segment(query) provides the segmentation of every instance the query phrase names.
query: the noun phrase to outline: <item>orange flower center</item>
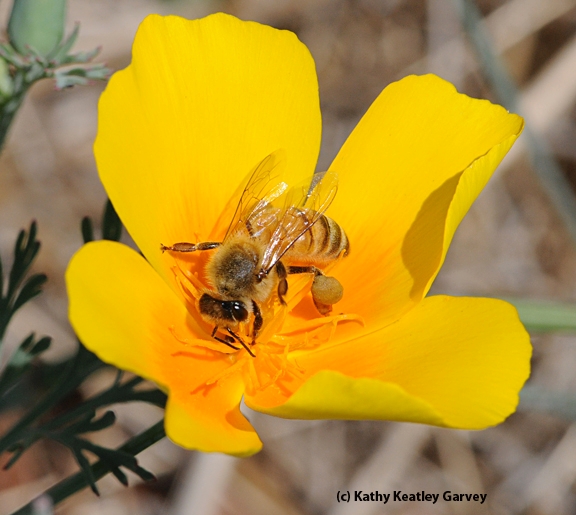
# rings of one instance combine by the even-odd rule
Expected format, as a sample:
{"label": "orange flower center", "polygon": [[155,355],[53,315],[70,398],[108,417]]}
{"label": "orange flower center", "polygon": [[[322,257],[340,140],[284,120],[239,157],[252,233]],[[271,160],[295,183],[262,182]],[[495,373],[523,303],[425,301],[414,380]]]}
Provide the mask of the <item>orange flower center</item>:
{"label": "orange flower center", "polygon": [[[283,380],[303,379],[306,371],[300,367],[292,353],[296,351],[313,349],[329,343],[334,337],[338,324],[343,321],[355,321],[363,323],[362,318],[354,314],[342,314],[325,317],[312,313],[309,319],[302,321],[297,330],[287,333],[282,331],[287,314],[308,294],[313,277],[299,276],[290,286],[290,295],[285,306],[281,305],[276,296],[272,295],[268,300],[260,305],[264,322],[256,343],[250,347],[253,357],[244,349],[235,350],[215,340],[211,335],[212,329],[203,318],[198,309],[198,300],[207,289],[195,272],[191,272],[184,261],[174,257],[176,264],[171,268],[187,304],[188,311],[195,323],[195,328],[200,338],[190,341],[171,331],[175,338],[185,346],[200,346],[213,353],[216,358],[225,360],[230,364],[224,370],[207,380],[203,387],[210,387],[234,374],[241,374],[247,393],[251,395],[272,385],[283,388]],[[251,342],[251,322],[238,325],[237,334],[246,342]],[[185,351],[178,355],[188,355]]]}

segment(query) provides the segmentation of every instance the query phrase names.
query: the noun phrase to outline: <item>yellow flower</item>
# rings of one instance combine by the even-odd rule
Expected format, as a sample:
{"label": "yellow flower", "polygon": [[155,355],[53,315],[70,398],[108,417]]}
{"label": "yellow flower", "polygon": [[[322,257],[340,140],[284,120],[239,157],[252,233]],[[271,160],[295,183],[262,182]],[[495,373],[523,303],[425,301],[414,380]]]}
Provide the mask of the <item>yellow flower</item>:
{"label": "yellow flower", "polygon": [[456,227],[522,129],[522,119],[491,103],[458,94],[452,85],[433,75],[408,77],[387,87],[368,110],[330,167],[340,178],[339,191],[327,214],[348,233],[352,252],[329,271],[344,287],[344,298],[334,307],[335,316],[323,317],[314,309],[309,292],[311,277],[289,277],[288,310],[269,302],[264,327],[251,356],[244,350],[235,351],[210,338],[211,327],[199,316],[196,297],[206,283],[205,266],[213,251],[182,254],[160,251],[160,243],[221,241],[230,218],[231,203],[249,172],[268,155],[281,150],[286,156],[286,173],[293,184],[312,177],[319,151],[321,128],[317,81],[312,56],[293,34],[219,13],[197,21],[151,15],[142,24],[135,39],[132,64],[113,76],[99,104],[99,126],[95,151],[100,177],[120,217],[145,257],[119,243],[102,241],[87,244],[72,259],[67,274],[71,321],[83,343],[105,361],[153,380],[169,394],[165,423],[168,436],[183,447],[245,456],[258,451],[262,442],[238,408],[242,398],[251,409],[288,418],[385,419],[476,429],[498,424],[516,409],[518,393],[529,374],[530,344],[513,307],[500,300],[438,296],[424,298],[442,263]]}

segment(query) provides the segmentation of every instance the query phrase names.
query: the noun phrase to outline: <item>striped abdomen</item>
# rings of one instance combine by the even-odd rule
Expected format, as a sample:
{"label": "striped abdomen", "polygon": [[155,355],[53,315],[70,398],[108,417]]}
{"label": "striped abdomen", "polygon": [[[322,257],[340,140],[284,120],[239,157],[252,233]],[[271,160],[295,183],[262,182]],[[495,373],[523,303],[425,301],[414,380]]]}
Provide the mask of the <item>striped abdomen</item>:
{"label": "striped abdomen", "polygon": [[[310,262],[316,264],[327,263],[341,257],[348,256],[350,249],[349,239],[343,229],[333,219],[321,214],[317,221],[298,239],[286,255],[286,261]],[[307,216],[303,212],[301,215]]]}

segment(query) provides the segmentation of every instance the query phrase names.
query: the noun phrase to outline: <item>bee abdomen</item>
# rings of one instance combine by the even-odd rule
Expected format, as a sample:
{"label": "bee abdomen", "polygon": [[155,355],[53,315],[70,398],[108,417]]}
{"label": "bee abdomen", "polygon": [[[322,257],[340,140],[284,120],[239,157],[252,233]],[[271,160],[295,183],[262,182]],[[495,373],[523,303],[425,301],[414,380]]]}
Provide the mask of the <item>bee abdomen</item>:
{"label": "bee abdomen", "polygon": [[294,254],[304,255],[308,256],[310,260],[325,260],[329,261],[349,254],[350,244],[347,236],[343,229],[333,220],[325,215],[321,215],[313,226],[301,236],[294,247]]}
{"label": "bee abdomen", "polygon": [[323,215],[322,217],[326,222],[326,226],[329,227],[327,242],[325,244],[326,249],[322,251],[331,257],[337,257],[341,255],[347,256],[349,252],[349,241],[347,236],[343,229],[335,222],[331,219]]}

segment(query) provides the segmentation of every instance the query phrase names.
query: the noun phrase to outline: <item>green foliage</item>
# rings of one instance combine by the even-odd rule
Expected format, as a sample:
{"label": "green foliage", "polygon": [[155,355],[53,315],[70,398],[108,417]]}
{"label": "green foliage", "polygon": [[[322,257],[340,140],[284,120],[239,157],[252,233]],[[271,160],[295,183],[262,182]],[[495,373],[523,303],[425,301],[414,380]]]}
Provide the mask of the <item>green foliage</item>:
{"label": "green foliage", "polygon": [[[135,436],[116,450],[118,452],[134,456],[163,438],[165,435],[163,421],[160,421],[155,424],[141,433]],[[52,500],[55,505],[75,493],[86,487],[89,483],[86,474],[82,471],[63,480],[46,491],[43,495]],[[91,472],[91,477],[96,481],[103,477],[111,471],[111,463],[100,460],[90,466]],[[36,515],[33,502],[30,502],[11,515]]]}
{"label": "green foliage", "polygon": [[[37,337],[33,332],[20,343],[0,372],[0,412],[14,406],[25,409],[24,415],[0,438],[0,453],[12,453],[6,467],[11,467],[33,443],[42,438],[49,438],[66,446],[73,454],[81,469],[79,473],[51,489],[55,503],[89,484],[97,494],[96,480],[111,471],[125,486],[128,478],[120,468],[131,470],[145,480],[153,479],[152,474],[138,465],[135,455],[164,436],[163,423],[159,422],[118,449],[109,449],[92,442],[84,435],[102,430],[114,424],[116,415],[106,407],[118,403],[140,401],[164,407],[167,395],[155,388],[141,389],[143,379],[135,376],[124,381],[120,371],[115,381],[97,395],[79,402],[62,412],[57,409],[64,400],[70,400],[84,380],[96,371],[107,366],[79,343],[77,350],[71,357],[58,364],[46,364],[37,358],[52,344],[49,336]],[[10,125],[30,86],[42,79],[51,78],[55,80],[57,90],[107,79],[111,71],[101,64],[91,64],[100,48],[85,52],[71,53],[78,36],[79,24],[63,41],[66,0],[14,0],[8,28],[9,42],[0,43],[0,150],[3,145]],[[37,227],[34,221],[28,231],[21,231],[16,241],[13,264],[7,274],[0,259],[0,352],[5,333],[14,314],[29,301],[40,294],[47,277],[42,273],[30,274],[30,268],[40,248],[40,242],[36,239]],[[102,220],[102,238],[118,241],[122,234],[122,225],[111,203],[107,201]],[[81,226],[84,243],[95,239],[92,221],[85,217]],[[98,457],[97,463],[90,465],[89,454]],[[23,508],[22,513],[34,513],[31,505]]]}
{"label": "green foliage", "polygon": [[56,87],[60,89],[77,85],[86,85],[92,80],[106,80],[111,71],[102,64],[88,64],[100,53],[100,47],[87,52],[69,53],[76,41],[79,34],[79,25],[77,24],[71,34],[51,51],[45,55],[41,54],[34,47],[27,47],[24,51],[18,50],[8,43],[0,44],[0,54],[12,67],[12,74],[14,81],[15,91],[26,89],[33,83],[44,78],[56,78]]}
{"label": "green foliage", "polygon": [[94,234],[93,225],[91,219],[87,216],[82,219],[81,225],[81,229],[82,237],[85,244],[94,240]]}
{"label": "green foliage", "polygon": [[576,304],[570,304],[554,302],[507,298],[506,300],[515,306],[518,311],[521,320],[529,331],[534,332],[576,331]]}
{"label": "green foliage", "polygon": [[[126,486],[129,480],[120,467],[130,470],[146,481],[154,476],[138,464],[134,454],[123,448],[111,449],[95,444],[85,437],[85,433],[93,433],[110,427],[115,421],[114,412],[105,409],[110,405],[137,401],[165,407],[166,395],[155,387],[142,388],[143,379],[139,377],[124,378],[124,374],[118,370],[116,378],[108,387],[92,397],[85,399],[62,412],[55,410],[63,400],[68,399],[91,374],[107,366],[95,355],[80,344],[75,354],[59,364],[49,366],[35,359],[50,347],[51,339],[46,336],[37,339],[33,332],[19,345],[0,374],[0,412],[15,405],[27,407],[25,414],[0,439],[0,453],[8,452],[12,454],[5,468],[10,468],[30,446],[40,439],[49,438],[67,447],[76,459],[84,478],[84,483],[97,493],[96,479],[110,471]],[[3,336],[14,313],[27,302],[37,296],[46,280],[45,274],[28,274],[40,248],[35,221],[28,230],[19,232],[15,246],[13,265],[5,276],[0,259],[0,329]],[[122,225],[111,203],[107,200],[102,219],[102,234],[105,239],[118,240],[122,234]],[[93,224],[89,218],[84,218],[81,225],[83,239],[86,243],[94,239]],[[97,467],[90,464],[89,455],[98,457]],[[163,436],[157,429],[154,433],[155,442]],[[95,470],[101,471],[101,475],[96,474]],[[82,483],[76,480],[75,485]]]}
{"label": "green foliage", "polygon": [[8,324],[15,313],[27,302],[39,294],[47,278],[44,274],[34,274],[29,277],[26,276],[40,248],[40,242],[36,239],[37,227],[33,221],[29,231],[21,230],[15,244],[13,265],[7,278],[3,277],[3,266],[0,258],[0,346]]}
{"label": "green foliage", "polygon": [[[54,9],[55,17],[60,16],[58,9],[62,8],[62,0],[22,0],[14,4],[14,10],[11,18],[10,43],[0,43],[0,149],[3,144],[9,127],[26,93],[32,84],[46,78],[54,78],[57,90],[79,85],[85,85],[96,80],[106,80],[110,74],[110,70],[100,63],[90,63],[99,52],[99,48],[86,52],[70,53],[77,39],[79,32],[78,24],[69,36],[61,42],[62,36],[53,26],[49,31],[36,4],[41,4],[47,9]],[[24,30],[24,18],[30,14],[31,5],[36,6],[33,12],[34,23],[40,22],[40,30],[33,24]]]}
{"label": "green foliage", "polygon": [[103,216],[102,227],[103,239],[114,241],[119,241],[121,237],[122,233],[122,224],[110,200],[107,200]]}
{"label": "green foliage", "polygon": [[[5,468],[11,467],[30,446],[41,438],[48,438],[58,442],[67,447],[73,454],[82,471],[86,474],[87,480],[95,494],[99,494],[86,452],[93,454],[109,466],[110,471],[125,485],[129,484],[125,475],[120,469],[121,466],[132,471],[145,480],[153,479],[153,475],[138,465],[134,456],[121,451],[112,450],[95,444],[81,436],[86,433],[99,431],[107,428],[114,424],[116,417],[112,411],[106,411],[99,417],[96,410],[113,404],[138,401],[147,402],[163,408],[167,397],[156,388],[140,390],[135,388],[142,383],[143,379],[135,377],[121,384],[121,372],[115,382],[107,389],[93,397],[86,400],[77,406],[43,423],[27,427],[20,431],[18,440],[11,444],[8,450],[13,453]],[[76,377],[67,378],[71,385],[77,385],[77,380],[82,378]],[[61,391],[70,390],[66,388]]]}
{"label": "green foliage", "polygon": [[[35,335],[33,332],[23,341],[11,357],[0,376],[0,400],[4,392],[9,392],[11,388],[15,385],[25,372],[29,370],[35,357],[48,349],[51,343],[51,338],[46,336],[35,342]],[[2,406],[1,400],[0,403],[0,410]]]}
{"label": "green foliage", "polygon": [[[101,221],[102,233],[102,239],[114,241],[119,241],[122,235],[123,227],[122,223],[115,210],[109,198],[106,202]],[[81,222],[81,231],[84,244],[95,240],[94,225],[90,217],[84,217]]]}

